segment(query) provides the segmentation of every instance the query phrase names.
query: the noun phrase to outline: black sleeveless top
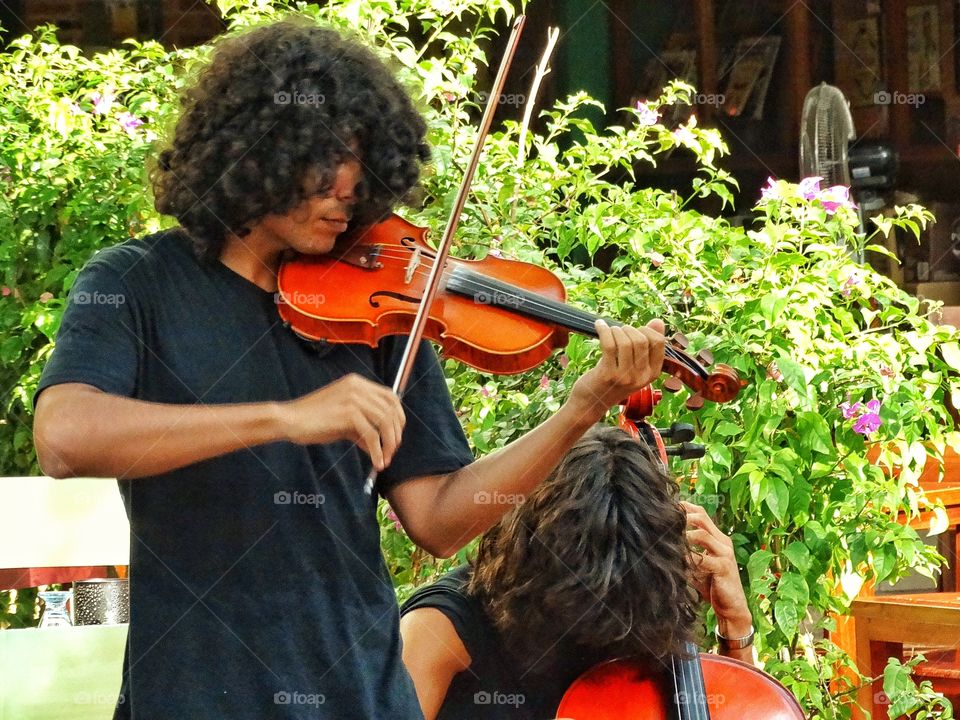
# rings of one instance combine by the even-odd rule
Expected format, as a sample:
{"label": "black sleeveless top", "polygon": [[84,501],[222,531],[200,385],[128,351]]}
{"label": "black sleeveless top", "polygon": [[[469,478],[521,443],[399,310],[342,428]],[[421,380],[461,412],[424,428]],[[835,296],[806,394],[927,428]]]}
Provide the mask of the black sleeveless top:
{"label": "black sleeveless top", "polygon": [[470,575],[470,566],[461,566],[430,585],[419,588],[401,608],[401,616],[415,609],[428,607],[438,609],[450,620],[472,659],[471,666],[454,677],[436,720],[546,720],[555,718],[557,709],[565,691],[582,673],[601,659],[590,657],[581,650],[566,647],[556,654],[547,652],[528,669],[522,668],[504,651],[502,641],[477,599],[467,595],[466,588]]}

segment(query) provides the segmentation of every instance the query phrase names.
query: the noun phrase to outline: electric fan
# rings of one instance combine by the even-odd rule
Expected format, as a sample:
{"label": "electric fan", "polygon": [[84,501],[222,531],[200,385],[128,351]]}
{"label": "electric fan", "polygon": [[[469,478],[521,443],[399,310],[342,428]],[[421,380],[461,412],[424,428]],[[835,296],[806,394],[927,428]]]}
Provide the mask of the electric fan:
{"label": "electric fan", "polygon": [[838,88],[822,83],[808,92],[804,101],[801,122],[800,153],[800,177],[821,176],[826,186],[841,185],[849,187],[851,182],[848,160],[848,145],[855,137],[854,125],[848,102]]}
{"label": "electric fan", "polygon": [[[854,125],[848,102],[839,88],[823,83],[808,92],[804,102],[801,120],[800,153],[800,177],[821,177],[825,186],[842,185],[849,187],[858,209],[860,232],[864,233],[864,215],[882,210],[885,203],[879,191],[892,188],[894,184],[898,157],[888,143],[868,143],[849,148],[849,143],[855,139]],[[856,259],[863,263],[864,257],[859,253]]]}

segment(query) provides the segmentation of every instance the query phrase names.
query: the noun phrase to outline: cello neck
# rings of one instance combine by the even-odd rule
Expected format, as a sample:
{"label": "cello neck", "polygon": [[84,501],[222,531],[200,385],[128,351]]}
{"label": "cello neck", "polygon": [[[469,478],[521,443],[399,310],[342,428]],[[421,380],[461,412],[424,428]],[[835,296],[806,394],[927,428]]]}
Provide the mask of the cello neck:
{"label": "cello neck", "polygon": [[672,681],[673,698],[670,704],[671,709],[675,714],[675,720],[710,720],[710,715],[706,690],[697,647],[691,643],[687,643],[685,656],[672,656],[668,681]]}

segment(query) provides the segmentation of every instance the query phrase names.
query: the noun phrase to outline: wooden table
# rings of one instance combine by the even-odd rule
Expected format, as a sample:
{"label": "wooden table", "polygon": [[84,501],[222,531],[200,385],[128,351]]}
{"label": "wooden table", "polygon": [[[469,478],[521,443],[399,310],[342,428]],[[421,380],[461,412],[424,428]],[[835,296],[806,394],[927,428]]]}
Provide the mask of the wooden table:
{"label": "wooden table", "polygon": [[[904,595],[887,595],[856,599],[852,604],[852,613],[856,620],[856,662],[862,674],[873,677],[881,675],[890,657],[902,656],[903,644],[960,647],[960,592],[933,592]],[[873,711],[874,720],[888,717],[883,702],[877,703],[883,687],[878,683],[871,687],[862,688],[858,695],[858,701],[862,707]]]}
{"label": "wooden table", "polygon": [[[909,613],[918,606],[914,599],[926,594],[876,596],[874,587],[867,583],[853,604],[850,615],[836,618],[837,628],[831,635],[831,639],[855,659],[860,670],[864,675],[875,676],[881,673],[889,657],[901,657],[903,641],[881,639],[878,625],[882,621],[868,617],[877,612],[891,610],[887,605],[900,601],[903,605],[896,613]],[[938,481],[939,466],[932,458],[927,461],[918,483],[931,501],[940,500],[945,507],[949,528],[938,537],[938,551],[946,558],[948,566],[943,568],[938,585],[939,597],[957,597],[960,590],[960,577],[957,572],[960,539],[960,457],[948,447],[944,455],[944,481]],[[872,688],[864,688],[858,694],[858,702],[869,712],[874,706],[874,698],[880,695],[882,690],[879,683]],[[929,528],[934,512],[925,510],[907,523],[922,534]],[[941,636],[934,631],[934,641],[929,634],[916,643],[923,645],[937,645]],[[938,611],[949,616],[960,609],[949,604]],[[854,720],[864,720],[867,716],[854,708],[853,716]],[[874,718],[886,718],[885,710],[878,706]],[[875,462],[879,451],[874,450],[867,455]],[[861,617],[863,626],[870,625],[870,630],[861,631]],[[900,515],[901,522],[908,522],[906,516]],[[921,607],[918,612],[925,613],[929,608]],[[929,632],[931,628],[926,624],[921,628]]]}

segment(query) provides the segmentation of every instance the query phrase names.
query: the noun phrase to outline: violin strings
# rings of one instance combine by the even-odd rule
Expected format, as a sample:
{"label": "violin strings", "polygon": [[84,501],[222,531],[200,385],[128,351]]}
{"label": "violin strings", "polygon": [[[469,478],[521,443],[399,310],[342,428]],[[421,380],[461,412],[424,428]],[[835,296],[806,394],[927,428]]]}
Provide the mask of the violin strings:
{"label": "violin strings", "polygon": [[[591,331],[595,315],[568,305],[562,309],[549,306],[539,299],[533,293],[523,296],[513,292],[512,298],[521,299],[535,309],[550,313],[560,318],[559,322],[575,325],[579,321],[590,324]],[[500,289],[483,284],[483,275],[479,273],[472,273],[472,280],[477,283],[480,290],[493,293]],[[415,269],[413,276],[423,276],[429,274],[432,264],[429,258],[423,264],[422,268]],[[406,253],[402,251],[398,254],[383,252],[379,253],[379,257],[384,257],[392,259],[407,259],[411,253]],[[456,268],[445,268],[443,272],[448,277]]]}
{"label": "violin strings", "polygon": [[[591,334],[593,331],[592,323],[598,316],[571,306],[566,306],[562,308],[551,306],[536,297],[534,293],[522,296],[514,292],[511,298],[520,300],[544,314],[553,315],[559,323],[576,328],[579,321],[585,324],[582,326],[585,330],[589,324]],[[500,292],[499,288],[484,283],[482,274],[473,272],[471,280],[483,291],[493,293]],[[409,258],[414,252],[380,250],[378,257],[401,260]],[[665,354],[677,362],[690,367],[689,359],[681,354],[668,344],[665,348]],[[413,276],[424,276],[428,275],[433,266],[433,258],[426,257],[421,266],[414,270]],[[446,268],[442,271],[447,278],[454,272],[456,268]],[[690,368],[699,375],[703,375],[697,367]],[[507,285],[506,281],[500,281]]]}

